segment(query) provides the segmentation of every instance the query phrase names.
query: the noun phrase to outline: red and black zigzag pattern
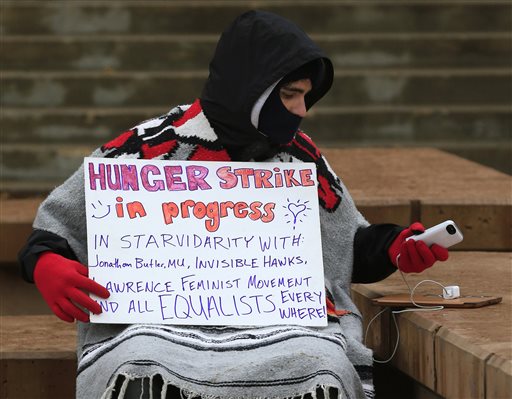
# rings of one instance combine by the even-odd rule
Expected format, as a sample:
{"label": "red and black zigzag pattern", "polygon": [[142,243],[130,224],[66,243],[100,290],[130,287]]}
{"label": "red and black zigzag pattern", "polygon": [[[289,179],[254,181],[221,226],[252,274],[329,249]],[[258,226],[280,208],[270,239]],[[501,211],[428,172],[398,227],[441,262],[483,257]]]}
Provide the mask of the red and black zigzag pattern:
{"label": "red and black zigzag pattern", "polygon": [[329,212],[335,212],[341,202],[343,191],[338,177],[332,173],[320,151],[308,135],[299,131],[292,142],[285,147],[285,151],[291,155],[305,162],[314,162],[317,168],[318,190],[320,206]]}
{"label": "red and black zigzag pattern", "polygon": [[170,159],[181,144],[189,146],[187,160],[220,161],[229,161],[230,158],[226,150],[221,147],[218,141],[208,141],[197,135],[184,136],[177,134],[176,129],[193,119],[202,111],[199,101],[197,100],[185,111],[178,107],[177,111],[152,120],[151,127],[145,127],[147,122],[127,131],[101,147],[102,152],[108,157],[113,158],[125,155],[135,155],[142,159],[152,159],[157,158]]}
{"label": "red and black zigzag pattern", "polygon": [[[105,156],[109,158],[116,158],[125,155],[138,155],[139,158],[146,159],[151,159],[166,153],[171,155],[177,143],[177,138],[172,127],[173,122],[183,116],[184,112],[180,109],[181,112],[171,114],[156,118],[160,123],[152,127],[144,129],[138,126],[123,133],[111,141],[101,147],[101,149]],[[148,137],[154,137],[151,139],[144,139]]]}

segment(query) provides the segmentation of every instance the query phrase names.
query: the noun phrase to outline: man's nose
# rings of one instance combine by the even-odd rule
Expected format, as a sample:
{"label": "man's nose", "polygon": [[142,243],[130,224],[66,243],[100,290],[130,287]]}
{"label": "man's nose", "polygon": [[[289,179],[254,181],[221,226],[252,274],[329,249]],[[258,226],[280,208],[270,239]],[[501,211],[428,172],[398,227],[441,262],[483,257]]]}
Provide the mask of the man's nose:
{"label": "man's nose", "polygon": [[301,97],[297,102],[294,107],[292,111],[292,113],[298,116],[303,118],[306,115],[307,111],[304,97]]}

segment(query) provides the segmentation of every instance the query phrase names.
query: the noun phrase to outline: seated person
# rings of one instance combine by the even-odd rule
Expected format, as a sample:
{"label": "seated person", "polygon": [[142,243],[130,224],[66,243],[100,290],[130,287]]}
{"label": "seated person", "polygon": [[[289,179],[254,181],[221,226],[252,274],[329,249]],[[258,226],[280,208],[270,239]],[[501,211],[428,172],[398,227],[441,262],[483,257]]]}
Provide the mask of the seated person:
{"label": "seated person", "polygon": [[268,12],[250,11],[239,16],[222,34],[210,65],[210,73],[199,98],[190,105],[177,106],[168,113],[137,125],[95,151],[95,157],[215,161],[314,162],[316,166],[328,318],[328,325],[322,328],[291,325],[253,327],[91,324],[86,310],[99,314],[102,308],[87,293],[106,298],[109,294],[106,289],[88,278],[88,265],[83,167],[55,189],[41,205],[34,223],[34,231],[20,255],[24,278],[35,284],[54,313],[64,321],[78,321],[78,344],[77,398],[201,397],[206,398],[281,398],[300,397],[335,398],[373,398],[372,369],[372,352],[362,344],[362,316],[350,298],[350,283],[369,283],[383,279],[399,268],[406,272],[419,272],[448,257],[447,249],[435,245],[430,248],[420,241],[404,240],[423,227],[418,224],[406,228],[390,224],[370,225],[356,208],[346,187],[330,167],[311,138],[298,128],[308,110],[329,91],[333,80],[333,65],[321,49],[298,27],[286,19]]}

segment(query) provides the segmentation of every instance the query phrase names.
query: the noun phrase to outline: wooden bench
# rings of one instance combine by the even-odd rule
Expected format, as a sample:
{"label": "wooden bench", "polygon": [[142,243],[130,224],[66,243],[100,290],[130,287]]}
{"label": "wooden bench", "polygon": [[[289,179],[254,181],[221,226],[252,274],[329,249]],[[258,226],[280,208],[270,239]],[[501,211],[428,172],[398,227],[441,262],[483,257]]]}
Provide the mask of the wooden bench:
{"label": "wooden bench", "polygon": [[[408,375],[421,384],[445,398],[482,398],[491,399],[508,398],[512,388],[512,254],[491,252],[453,252],[447,262],[439,264],[420,275],[406,275],[411,286],[424,279],[433,279],[444,285],[460,285],[462,295],[498,295],[504,297],[500,304],[474,309],[446,309],[439,311],[405,313],[397,315],[400,337],[398,349],[391,362],[394,367]],[[40,398],[73,397],[76,365],[75,348],[76,335],[74,325],[60,321],[54,316],[27,316],[1,316],[0,321],[0,339],[1,345],[0,368],[3,380],[1,397],[26,398],[36,394]],[[365,324],[382,309],[372,303],[372,299],[382,295],[408,292],[400,274],[396,273],[384,281],[374,284],[353,286],[353,298],[364,315]],[[396,341],[395,328],[388,311],[370,325],[367,344],[374,349],[376,356],[381,359],[389,358]],[[440,293],[440,287],[433,284],[426,284],[417,289],[418,293]]]}
{"label": "wooden bench", "polygon": [[[400,337],[398,349],[390,364],[438,394],[446,398],[483,398],[494,399],[509,398],[512,390],[512,254],[492,252],[452,252],[448,261],[441,263],[419,275],[405,275],[409,285],[413,287],[422,280],[431,279],[445,285],[460,285],[462,295],[494,295],[503,297],[502,303],[486,307],[462,309],[446,308],[440,311],[402,313],[396,315]],[[372,299],[385,295],[409,292],[399,272],[382,281],[374,284],[353,286],[353,297],[358,307],[364,314],[365,326],[382,308],[373,304]],[[372,323],[368,332],[367,345],[374,349],[376,356],[380,359],[387,359],[391,355],[397,338],[389,310]],[[441,287],[435,284],[426,283],[417,288],[417,293],[441,294]]]}
{"label": "wooden bench", "polygon": [[[456,283],[462,287],[462,292],[499,294],[504,297],[503,304],[481,309],[459,310],[450,309],[440,312],[403,314],[398,316],[401,339],[399,349],[392,362],[394,366],[433,391],[448,398],[497,398],[511,392],[510,291],[510,254],[506,252],[459,252],[463,251],[512,251],[511,229],[512,201],[510,194],[512,177],[494,170],[437,150],[429,149],[325,149],[324,153],[335,171],[344,181],[359,208],[371,223],[391,222],[406,225],[418,219],[428,226],[449,218],[454,219],[464,232],[465,240],[453,251],[449,261],[420,276],[410,276],[411,282],[430,277],[445,283]],[[11,301],[17,315],[0,317],[0,359],[2,382],[0,396],[25,398],[35,396],[42,398],[73,397],[76,365],[74,326],[60,321],[50,315],[24,315],[23,299],[11,292],[8,296],[1,292],[3,302]],[[21,199],[7,196],[0,200],[0,269],[15,267],[16,254],[30,232],[33,219],[42,197]],[[399,275],[395,275],[378,284],[354,286],[354,297],[367,322],[379,309],[370,302],[374,297],[394,291],[404,292],[405,286]],[[387,313],[371,326],[369,344],[381,358],[387,357],[394,342],[394,328]],[[3,285],[25,284],[11,273]]]}
{"label": "wooden bench", "polygon": [[4,263],[15,262],[17,254],[20,249],[23,245],[32,230],[32,223],[35,217],[39,205],[43,198],[42,196],[27,198],[0,198],[0,263]]}
{"label": "wooden bench", "polygon": [[0,387],[0,397],[12,399],[17,398],[63,399],[73,398],[75,394],[76,362],[76,334],[75,325],[63,322],[52,315],[27,315],[23,316],[0,316],[0,373],[2,380]]}
{"label": "wooden bench", "polygon": [[464,232],[464,240],[455,250],[473,250],[512,251],[512,177],[508,175],[448,153],[434,149],[395,148],[397,149],[325,149],[323,152],[334,170],[341,177],[362,213],[373,223],[391,222],[406,225],[414,221],[420,221],[428,227],[447,219],[454,219]]}

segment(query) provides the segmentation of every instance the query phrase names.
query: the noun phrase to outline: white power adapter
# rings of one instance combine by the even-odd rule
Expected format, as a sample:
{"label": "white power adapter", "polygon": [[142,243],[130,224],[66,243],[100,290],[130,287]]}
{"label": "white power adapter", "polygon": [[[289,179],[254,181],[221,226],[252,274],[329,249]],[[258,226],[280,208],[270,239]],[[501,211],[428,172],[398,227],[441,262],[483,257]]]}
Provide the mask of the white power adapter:
{"label": "white power adapter", "polygon": [[447,286],[443,288],[443,298],[446,299],[455,299],[460,297],[460,287],[456,285],[452,286]]}

